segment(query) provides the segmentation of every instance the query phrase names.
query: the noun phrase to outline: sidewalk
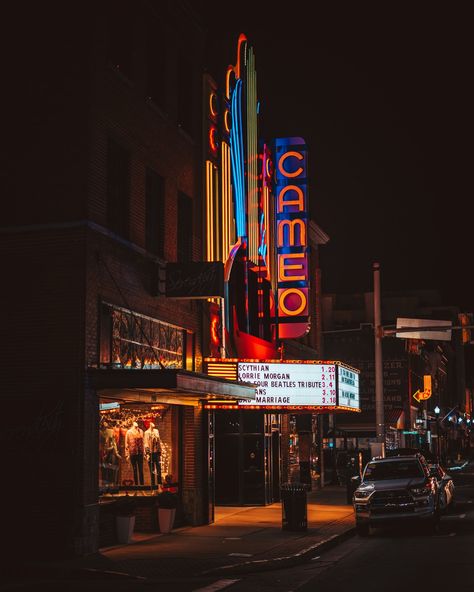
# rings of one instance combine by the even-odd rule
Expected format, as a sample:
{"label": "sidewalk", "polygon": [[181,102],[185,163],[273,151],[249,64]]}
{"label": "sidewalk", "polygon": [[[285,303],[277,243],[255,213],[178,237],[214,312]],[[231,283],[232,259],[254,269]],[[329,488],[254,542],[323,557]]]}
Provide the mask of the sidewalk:
{"label": "sidewalk", "polygon": [[101,549],[101,555],[111,561],[114,570],[148,578],[179,577],[185,573],[190,576],[221,575],[281,568],[305,561],[354,533],[354,516],[352,507],[346,503],[346,488],[338,486],[328,486],[323,489],[308,493],[308,530],[303,532],[282,531],[282,515],[281,502],[263,507],[217,507],[214,524],[198,527],[186,527],[175,530],[170,534],[153,536],[145,540],[137,536],[132,544]]}
{"label": "sidewalk", "polygon": [[[281,502],[269,506],[239,507],[217,507],[215,515],[215,522],[208,526],[175,528],[170,534],[135,534],[131,544],[102,548],[97,554],[81,559],[47,565],[31,565],[30,569],[38,578],[53,576],[53,578],[101,580],[107,579],[128,580],[168,581],[208,577],[220,578],[233,574],[283,568],[307,561],[355,533],[353,508],[346,503],[346,488],[338,486],[328,486],[323,489],[308,493],[308,529],[302,532],[282,531],[282,515]],[[28,579],[28,568],[22,575]]]}

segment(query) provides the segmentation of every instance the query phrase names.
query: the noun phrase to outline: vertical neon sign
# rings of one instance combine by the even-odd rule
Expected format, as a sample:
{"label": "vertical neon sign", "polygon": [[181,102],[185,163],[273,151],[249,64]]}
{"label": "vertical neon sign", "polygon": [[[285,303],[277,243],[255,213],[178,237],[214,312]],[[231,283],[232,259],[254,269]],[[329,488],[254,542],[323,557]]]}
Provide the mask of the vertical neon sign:
{"label": "vertical neon sign", "polygon": [[303,336],[309,329],[309,302],[308,237],[307,228],[308,224],[307,201],[307,152],[305,140],[298,137],[276,139],[274,144],[275,182],[275,206],[276,222],[275,237],[277,265],[277,287],[278,333],[279,339],[289,339]]}

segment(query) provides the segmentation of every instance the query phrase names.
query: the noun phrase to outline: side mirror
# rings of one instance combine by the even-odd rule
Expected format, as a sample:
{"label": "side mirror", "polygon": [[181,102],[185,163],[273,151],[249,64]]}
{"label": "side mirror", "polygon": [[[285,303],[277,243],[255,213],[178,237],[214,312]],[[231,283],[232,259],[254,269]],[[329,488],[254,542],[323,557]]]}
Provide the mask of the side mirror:
{"label": "side mirror", "polygon": [[353,485],[360,484],[361,480],[361,477],[357,475],[351,478],[351,481]]}

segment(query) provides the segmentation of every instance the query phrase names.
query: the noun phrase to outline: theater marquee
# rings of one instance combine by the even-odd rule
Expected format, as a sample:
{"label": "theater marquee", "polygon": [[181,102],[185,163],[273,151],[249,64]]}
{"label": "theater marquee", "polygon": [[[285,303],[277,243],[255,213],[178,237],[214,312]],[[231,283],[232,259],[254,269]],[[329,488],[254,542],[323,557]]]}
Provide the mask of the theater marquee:
{"label": "theater marquee", "polygon": [[338,361],[298,361],[232,360],[206,359],[206,365],[208,374],[254,384],[256,388],[256,396],[254,401],[237,401],[238,408],[263,409],[298,410],[359,411],[359,371]]}

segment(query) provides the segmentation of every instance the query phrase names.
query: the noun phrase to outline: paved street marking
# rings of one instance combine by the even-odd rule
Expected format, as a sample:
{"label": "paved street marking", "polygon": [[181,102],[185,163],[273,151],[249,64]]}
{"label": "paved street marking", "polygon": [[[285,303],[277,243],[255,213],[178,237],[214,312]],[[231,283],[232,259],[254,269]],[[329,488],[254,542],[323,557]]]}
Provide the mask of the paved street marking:
{"label": "paved street marking", "polygon": [[311,560],[313,561],[314,560],[320,559],[320,556],[315,556],[317,557],[313,557]]}
{"label": "paved street marking", "polygon": [[223,579],[215,582],[205,587],[194,590],[193,592],[216,592],[225,588],[239,581],[239,579]]}
{"label": "paved street marking", "polygon": [[239,553],[236,552],[228,554],[229,556],[240,557],[250,557],[253,555],[251,554],[243,553]]}

